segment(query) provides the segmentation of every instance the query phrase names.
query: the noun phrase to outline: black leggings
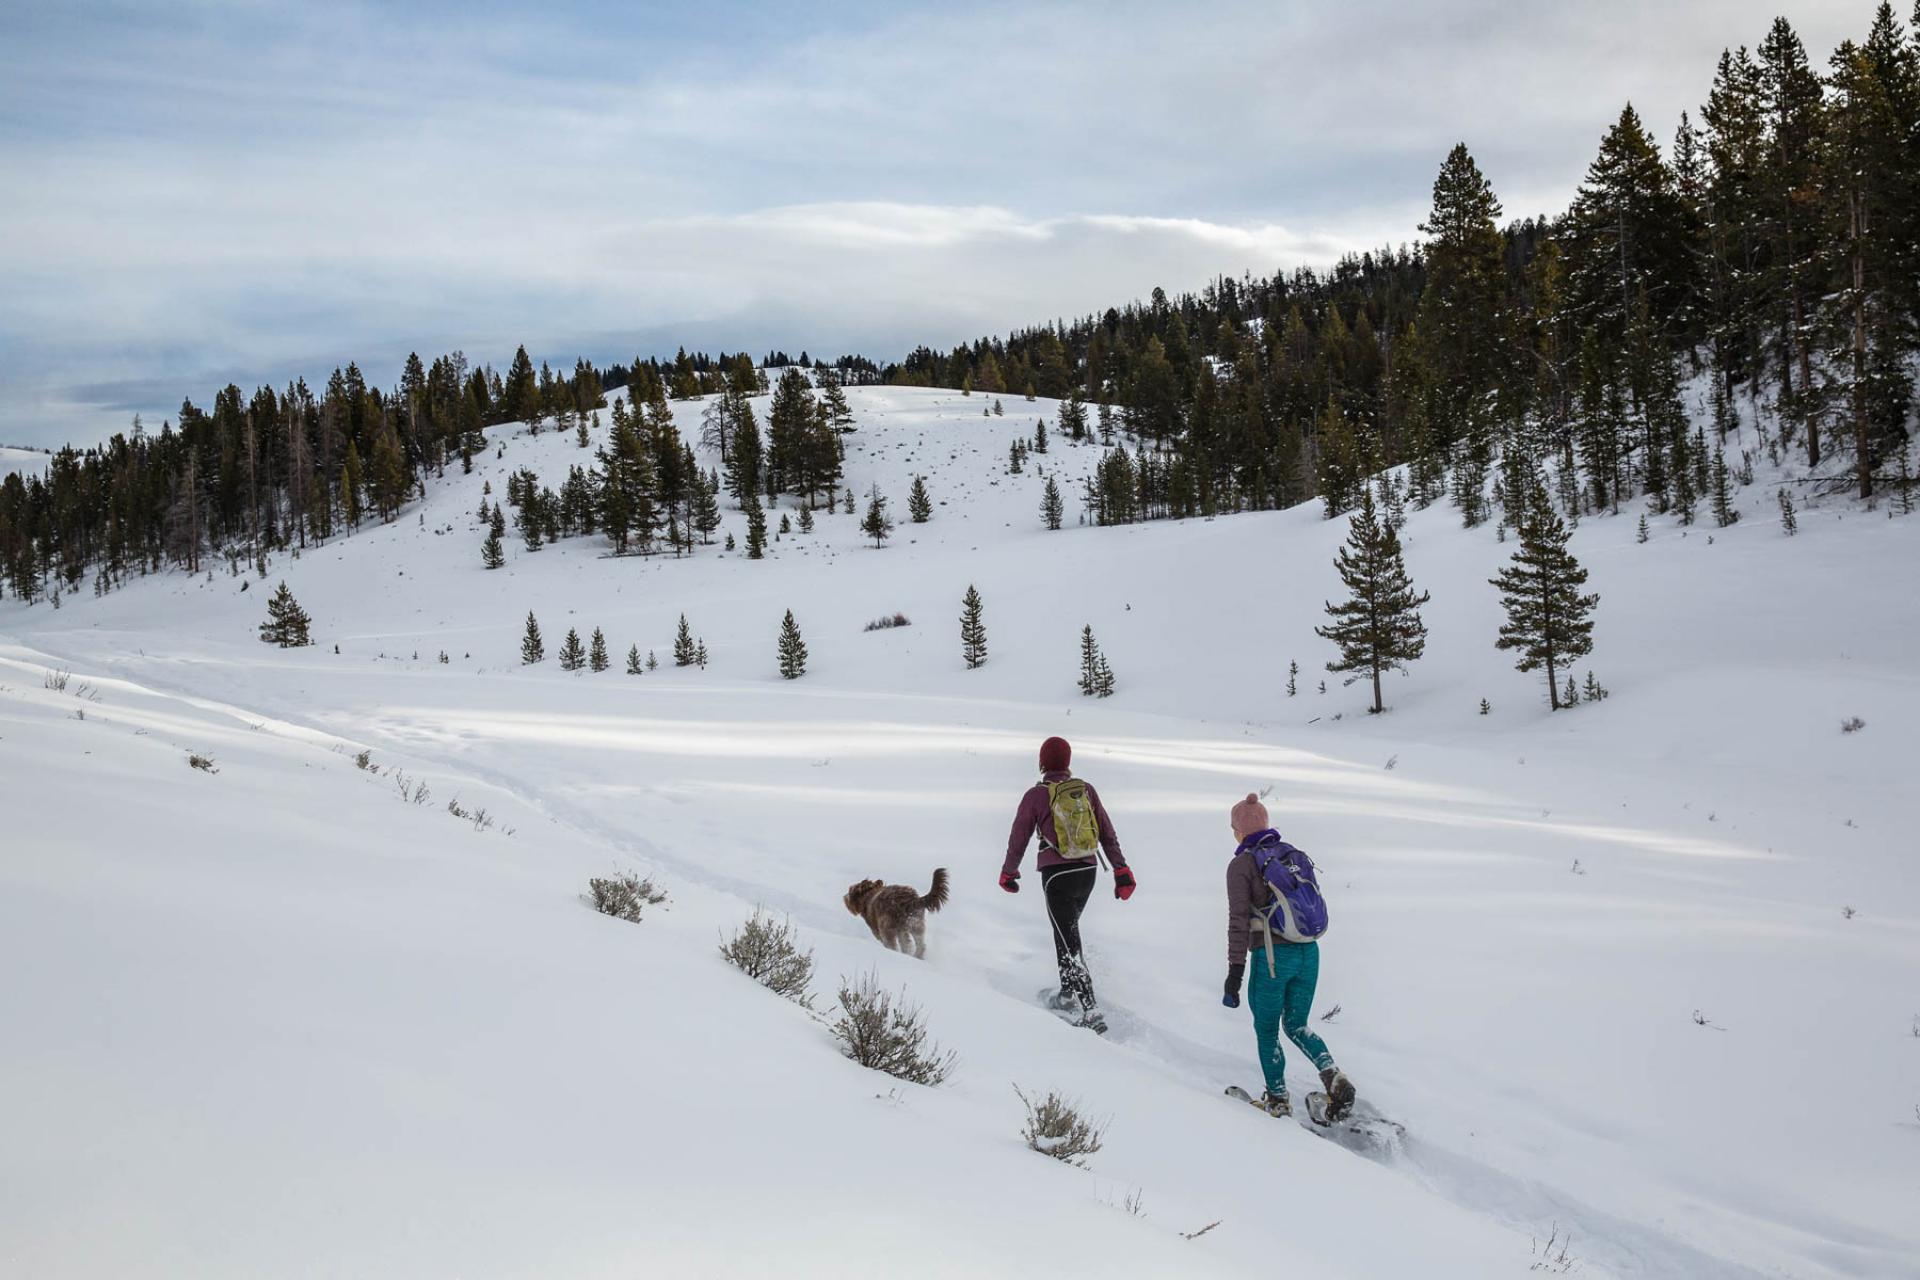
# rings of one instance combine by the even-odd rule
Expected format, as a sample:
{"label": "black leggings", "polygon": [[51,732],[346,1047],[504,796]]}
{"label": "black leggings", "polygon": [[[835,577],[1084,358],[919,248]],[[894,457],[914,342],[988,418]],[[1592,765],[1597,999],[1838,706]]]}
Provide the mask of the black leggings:
{"label": "black leggings", "polygon": [[1040,869],[1044,898],[1053,931],[1062,995],[1077,998],[1085,1010],[1095,1006],[1093,987],[1083,956],[1078,920],[1090,898],[1097,876],[1095,863],[1090,860],[1083,863],[1057,864]]}

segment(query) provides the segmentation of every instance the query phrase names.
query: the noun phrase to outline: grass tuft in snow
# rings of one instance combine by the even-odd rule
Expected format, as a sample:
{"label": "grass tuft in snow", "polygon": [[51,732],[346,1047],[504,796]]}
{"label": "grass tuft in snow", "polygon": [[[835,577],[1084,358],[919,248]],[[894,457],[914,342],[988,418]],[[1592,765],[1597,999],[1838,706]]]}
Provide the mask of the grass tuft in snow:
{"label": "grass tuft in snow", "polygon": [[610,878],[592,878],[589,883],[591,903],[596,911],[629,922],[639,922],[646,907],[666,902],[668,895],[654,885],[650,878],[640,878],[629,871]]}
{"label": "grass tuft in snow", "polygon": [[957,1063],[956,1055],[929,1041],[922,1010],[905,1002],[903,992],[897,1004],[893,996],[879,987],[876,975],[870,972],[852,983],[843,977],[838,994],[840,1013],[830,1027],[846,1056],[861,1065],[916,1084],[936,1086],[948,1079]]}
{"label": "grass tuft in snow", "polygon": [[813,952],[799,950],[793,924],[787,918],[777,922],[761,909],[757,910],[719,949],[721,956],[729,963],[770,990],[807,1008],[811,1008],[810,984],[813,970]]}
{"label": "grass tuft in snow", "polygon": [[1543,1244],[1535,1240],[1532,1244],[1534,1259],[1529,1268],[1530,1271],[1554,1274],[1570,1274],[1578,1268],[1579,1264],[1568,1252],[1571,1242],[1571,1233],[1564,1240],[1559,1237],[1557,1222],[1551,1227],[1549,1240]]}
{"label": "grass tuft in snow", "polygon": [[197,753],[188,753],[187,760],[191,768],[217,775],[219,771],[212,757]]}
{"label": "grass tuft in snow", "polygon": [[904,613],[897,612],[890,615],[884,615],[871,621],[865,625],[864,631],[868,632],[912,626],[910,620]]}
{"label": "grass tuft in snow", "polygon": [[1037,1104],[1015,1085],[1015,1092],[1027,1110],[1021,1135],[1030,1149],[1076,1167],[1085,1167],[1086,1158],[1101,1150],[1106,1124],[1094,1122],[1080,1113],[1077,1103],[1050,1091]]}

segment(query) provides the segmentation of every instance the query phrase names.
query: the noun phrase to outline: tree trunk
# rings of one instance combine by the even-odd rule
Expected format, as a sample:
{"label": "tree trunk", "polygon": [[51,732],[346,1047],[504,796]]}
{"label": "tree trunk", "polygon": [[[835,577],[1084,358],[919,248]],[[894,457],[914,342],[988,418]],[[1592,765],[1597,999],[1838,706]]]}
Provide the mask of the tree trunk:
{"label": "tree trunk", "polygon": [[1553,655],[1550,650],[1546,657],[1546,667],[1550,698],[1550,711],[1556,711],[1562,708],[1558,698],[1558,689],[1556,668]]}
{"label": "tree trunk", "polygon": [[1820,435],[1818,415],[1812,402],[1812,378],[1809,349],[1804,332],[1804,306],[1798,284],[1792,290],[1792,311],[1795,334],[1795,345],[1800,377],[1800,392],[1803,407],[1800,415],[1806,425],[1810,467],[1818,466],[1820,451]]}
{"label": "tree trunk", "polygon": [[1866,388],[1865,264],[1860,245],[1863,231],[1860,195],[1856,192],[1849,195],[1854,323],[1852,350],[1853,375],[1852,402],[1860,498],[1865,499],[1872,497],[1872,480]]}
{"label": "tree trunk", "polygon": [[1372,682],[1374,699],[1372,712],[1376,714],[1383,712],[1380,668],[1376,665],[1372,671]]}

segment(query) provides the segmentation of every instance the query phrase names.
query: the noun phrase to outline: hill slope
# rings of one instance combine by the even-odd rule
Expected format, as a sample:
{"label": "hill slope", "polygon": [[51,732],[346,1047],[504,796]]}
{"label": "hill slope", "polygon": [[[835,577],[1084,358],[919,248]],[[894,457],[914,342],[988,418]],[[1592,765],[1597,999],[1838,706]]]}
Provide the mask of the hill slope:
{"label": "hill slope", "polygon": [[[1803,512],[1801,536],[1785,540],[1761,485],[1730,530],[1591,519],[1573,543],[1602,597],[1594,670],[1615,696],[1559,715],[1491,644],[1499,609],[1488,579],[1511,550],[1441,507],[1412,515],[1407,562],[1432,599],[1428,655],[1369,718],[1359,687],[1318,689],[1327,647],[1313,636],[1345,526],[1308,509],[1219,520],[1043,531],[1037,474],[1004,475],[1007,443],[1055,406],[900,388],[855,389],[849,481],[882,486],[903,523],[880,551],[841,513],[779,541],[765,563],[707,548],[690,559],[616,559],[580,538],[480,569],[480,489],[527,465],[551,483],[585,455],[565,436],[519,437],[397,520],[275,565],[317,621],[314,650],[261,647],[262,583],[168,575],[56,611],[0,602],[0,751],[25,824],[3,860],[6,959],[46,978],[0,998],[25,1047],[0,1066],[10,1096],[45,1100],[5,1158],[0,1252],[38,1272],[590,1274],[664,1261],[680,1269],[880,1273],[913,1256],[937,1272],[1178,1274],[1259,1263],[1284,1220],[1291,1254],[1333,1276],[1524,1274],[1549,1230],[1572,1231],[1583,1274],[1898,1276],[1920,1248],[1905,1202],[1919,1141],[1920,1055],[1909,983],[1920,957],[1920,884],[1898,855],[1920,737],[1910,651],[1920,598],[1860,587],[1910,571],[1914,524],[1843,506]],[[1257,1079],[1246,1013],[1219,1007],[1227,806],[1266,786],[1277,825],[1324,867],[1334,910],[1317,1008],[1341,1065],[1411,1136],[1379,1162],[1222,1102],[1220,1087]],[[1115,1033],[1100,1042],[1032,1007],[1053,966],[1041,904],[992,889],[1008,820],[1041,737],[1058,731],[1107,799],[1143,887],[1130,903],[1099,894],[1085,924]],[[963,1068],[943,1089],[899,1088],[838,1058],[824,1029],[723,966],[712,945],[758,902],[790,914],[818,955],[821,990],[870,967],[921,1005]],[[936,864],[957,875],[924,964],[881,952],[838,901],[863,876],[921,884]],[[1012,1084],[1074,1092],[1114,1123],[1089,1175],[1021,1149]],[[655,874],[675,899],[637,928],[591,915],[575,900],[587,877],[620,862]],[[601,676],[517,665],[528,610],[554,652],[568,626],[604,628],[616,667]],[[666,659],[682,612],[712,652],[710,669],[619,673],[629,643]],[[1073,691],[1080,626],[1092,624],[1120,679],[1111,701]],[[986,597],[990,663],[964,671],[953,622],[969,582]],[[792,607],[812,653],[804,680],[775,678],[775,636]],[[350,759],[359,749],[433,788],[416,807]],[[1042,461],[1072,498],[1098,452],[1058,444]],[[937,515],[912,526],[902,510],[910,475],[927,474]],[[497,816],[481,833],[442,811],[454,795]],[[220,773],[189,771],[185,751],[212,753]],[[897,610],[914,626],[862,631]]]}

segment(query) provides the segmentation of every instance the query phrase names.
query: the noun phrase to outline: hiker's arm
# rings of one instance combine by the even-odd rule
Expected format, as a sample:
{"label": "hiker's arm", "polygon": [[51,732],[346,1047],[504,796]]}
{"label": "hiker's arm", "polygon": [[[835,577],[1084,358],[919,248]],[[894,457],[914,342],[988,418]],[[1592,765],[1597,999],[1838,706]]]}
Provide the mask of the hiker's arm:
{"label": "hiker's arm", "polygon": [[1251,913],[1251,895],[1241,858],[1237,857],[1228,862],[1226,878],[1228,922],[1227,927],[1227,956],[1230,969],[1244,963],[1249,945],[1248,923]]}
{"label": "hiker's arm", "polygon": [[1037,824],[1039,815],[1033,802],[1034,792],[1031,790],[1023,796],[1015,816],[1009,838],[1003,869],[1003,874],[1017,874]]}
{"label": "hiker's arm", "polygon": [[1116,869],[1126,867],[1127,863],[1121,849],[1112,823],[1097,792],[1089,785],[1088,793],[1096,818],[1100,843],[1109,860]]}

